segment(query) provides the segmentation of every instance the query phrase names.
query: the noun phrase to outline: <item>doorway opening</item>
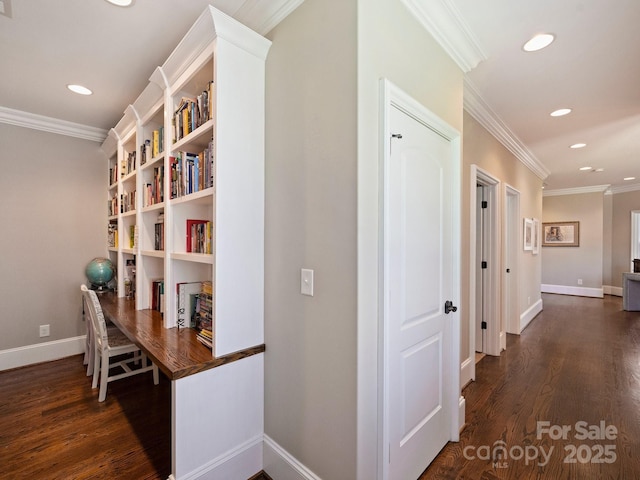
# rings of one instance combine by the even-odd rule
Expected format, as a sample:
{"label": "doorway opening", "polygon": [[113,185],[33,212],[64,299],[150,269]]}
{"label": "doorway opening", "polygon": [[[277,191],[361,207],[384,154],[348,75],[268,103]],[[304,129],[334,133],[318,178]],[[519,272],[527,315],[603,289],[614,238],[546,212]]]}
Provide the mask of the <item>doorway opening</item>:
{"label": "doorway opening", "polygon": [[[502,312],[500,301],[500,284],[501,242],[500,229],[501,207],[499,199],[500,181],[475,165],[471,165],[472,192],[471,197],[470,276],[469,334],[470,340],[469,358],[475,358],[476,352],[498,356],[501,350],[500,334],[503,329],[501,322]],[[475,380],[475,365],[472,366],[471,378]]]}

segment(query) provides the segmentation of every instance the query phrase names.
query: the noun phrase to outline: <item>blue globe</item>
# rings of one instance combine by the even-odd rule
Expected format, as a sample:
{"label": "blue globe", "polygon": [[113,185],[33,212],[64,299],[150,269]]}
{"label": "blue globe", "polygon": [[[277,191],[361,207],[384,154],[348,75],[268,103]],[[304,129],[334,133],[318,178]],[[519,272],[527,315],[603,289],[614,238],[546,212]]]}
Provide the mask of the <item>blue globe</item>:
{"label": "blue globe", "polygon": [[105,288],[115,275],[115,269],[111,261],[105,258],[97,257],[90,261],[85,270],[86,277],[92,285],[92,287],[101,289]]}

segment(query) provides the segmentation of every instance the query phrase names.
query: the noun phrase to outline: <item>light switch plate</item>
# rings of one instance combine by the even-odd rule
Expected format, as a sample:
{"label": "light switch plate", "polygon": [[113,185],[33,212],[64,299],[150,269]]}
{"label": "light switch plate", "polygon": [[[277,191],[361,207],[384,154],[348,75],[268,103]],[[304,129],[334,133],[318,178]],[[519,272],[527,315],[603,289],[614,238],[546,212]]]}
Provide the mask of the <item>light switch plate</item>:
{"label": "light switch plate", "polygon": [[310,296],[314,296],[314,271],[310,269],[301,269],[301,294]]}

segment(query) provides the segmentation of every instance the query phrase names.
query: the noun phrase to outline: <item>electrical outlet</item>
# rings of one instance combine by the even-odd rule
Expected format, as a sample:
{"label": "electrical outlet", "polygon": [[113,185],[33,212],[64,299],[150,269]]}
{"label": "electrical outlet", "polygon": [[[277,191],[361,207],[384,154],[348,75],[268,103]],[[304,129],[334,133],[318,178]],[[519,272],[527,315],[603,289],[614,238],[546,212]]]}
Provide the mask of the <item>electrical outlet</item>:
{"label": "electrical outlet", "polygon": [[39,336],[42,337],[46,337],[50,336],[50,325],[46,324],[48,325],[40,325],[39,330]]}
{"label": "electrical outlet", "polygon": [[577,282],[578,285],[583,285],[583,281],[582,279],[578,279]]}

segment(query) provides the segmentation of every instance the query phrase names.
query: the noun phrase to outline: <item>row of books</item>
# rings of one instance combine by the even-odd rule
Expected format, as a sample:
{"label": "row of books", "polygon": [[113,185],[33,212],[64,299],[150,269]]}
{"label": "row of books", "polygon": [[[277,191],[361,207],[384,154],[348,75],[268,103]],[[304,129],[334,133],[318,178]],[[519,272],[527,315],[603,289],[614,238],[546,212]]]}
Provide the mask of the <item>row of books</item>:
{"label": "row of books", "polygon": [[134,249],[136,249],[138,244],[138,229],[137,225],[131,225],[129,228],[129,248]]}
{"label": "row of books", "polygon": [[109,185],[111,185],[115,184],[118,180],[118,166],[116,162],[109,170]]}
{"label": "row of books", "polygon": [[140,164],[143,165],[150,161],[164,151],[164,127],[161,126],[157,129],[152,131],[152,139],[145,139],[144,143],[140,147]]}
{"label": "row of books", "polygon": [[163,186],[164,178],[164,166],[154,167],[152,181],[145,184],[143,190],[143,206],[148,206],[164,202],[164,190]]}
{"label": "row of books", "polygon": [[108,216],[112,216],[117,215],[118,211],[118,205],[117,194],[114,193],[110,199],[108,201]]}
{"label": "row of books", "polygon": [[202,93],[195,98],[183,97],[174,113],[172,121],[175,141],[180,140],[212,118],[213,110],[213,104],[215,97],[215,88],[212,80]]}
{"label": "row of books", "polygon": [[214,183],[214,161],[213,138],[207,148],[198,154],[186,152],[180,152],[174,157],[170,157],[171,179],[171,198],[176,198],[203,190],[212,187]]}
{"label": "row of books", "polygon": [[122,196],[121,207],[121,213],[132,211],[136,209],[136,191],[134,190],[130,192],[123,192]]}
{"label": "row of books", "polygon": [[156,222],[154,225],[154,249],[156,250],[163,251],[165,247],[165,237],[164,213],[161,213],[158,217]]}
{"label": "row of books", "polygon": [[115,223],[109,223],[108,226],[108,235],[107,239],[108,247],[118,248],[118,233],[117,224]]}
{"label": "row of books", "polygon": [[151,309],[164,313],[164,306],[165,302],[164,295],[164,281],[165,280],[161,279],[151,281]]}
{"label": "row of books", "polygon": [[122,160],[121,176],[125,176],[132,172],[136,170],[136,150],[128,153],[127,158]]}
{"label": "row of books", "polygon": [[186,252],[197,253],[212,254],[212,235],[213,225],[211,221],[205,220],[186,219]]}

